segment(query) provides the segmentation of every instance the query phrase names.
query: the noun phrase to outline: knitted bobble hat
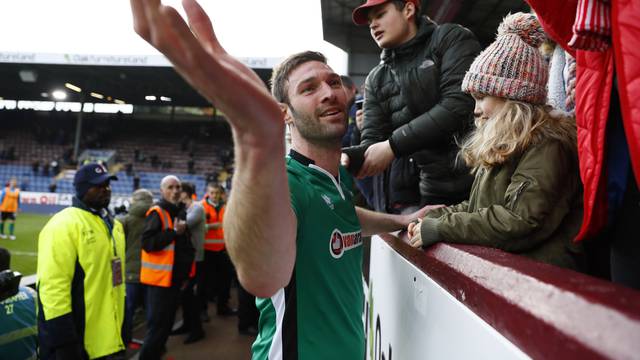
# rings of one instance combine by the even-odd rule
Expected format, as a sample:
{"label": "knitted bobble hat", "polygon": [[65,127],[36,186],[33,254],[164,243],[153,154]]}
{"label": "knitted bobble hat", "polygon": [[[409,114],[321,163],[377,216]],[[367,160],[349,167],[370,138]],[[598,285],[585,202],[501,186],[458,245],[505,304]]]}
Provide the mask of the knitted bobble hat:
{"label": "knitted bobble hat", "polygon": [[544,104],[546,99],[546,87],[548,76],[547,66],[537,48],[547,37],[534,14],[517,13],[506,16],[499,27],[496,40],[483,51],[474,61],[467,72],[462,83],[463,92],[488,95],[516,100],[536,104]]}

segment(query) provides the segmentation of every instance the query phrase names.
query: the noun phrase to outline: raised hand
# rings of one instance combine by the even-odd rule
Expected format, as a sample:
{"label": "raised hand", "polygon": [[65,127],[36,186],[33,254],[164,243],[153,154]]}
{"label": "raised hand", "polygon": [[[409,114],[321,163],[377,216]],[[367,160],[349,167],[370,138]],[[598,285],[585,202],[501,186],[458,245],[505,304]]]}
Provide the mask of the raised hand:
{"label": "raised hand", "polygon": [[195,0],[183,0],[182,4],[187,14],[189,26],[174,8],[160,4],[160,0],[130,0],[133,15],[135,32],[166,56],[185,80],[211,102],[226,114],[233,129],[236,140],[242,143],[258,143],[266,141],[281,141],[284,128],[281,111],[259,77],[251,70],[228,54],[218,41],[209,18],[200,6]]}

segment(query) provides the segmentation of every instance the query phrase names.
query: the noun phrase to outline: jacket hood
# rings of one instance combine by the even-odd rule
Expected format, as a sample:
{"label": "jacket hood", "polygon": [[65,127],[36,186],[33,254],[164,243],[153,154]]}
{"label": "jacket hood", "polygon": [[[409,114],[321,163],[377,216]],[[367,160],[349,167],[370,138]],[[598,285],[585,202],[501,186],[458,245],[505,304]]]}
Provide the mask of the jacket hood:
{"label": "jacket hood", "polygon": [[394,57],[409,54],[413,52],[417,44],[419,49],[425,46],[428,41],[427,41],[437,26],[437,24],[424,15],[420,20],[419,26],[417,30],[416,36],[407,42],[397,47],[389,49],[383,49],[381,55],[381,61],[386,62]]}
{"label": "jacket hood", "polygon": [[150,201],[144,200],[140,200],[132,203],[129,210],[129,214],[133,216],[140,217],[145,217],[146,213],[148,210],[152,205],[152,199],[148,200]]}

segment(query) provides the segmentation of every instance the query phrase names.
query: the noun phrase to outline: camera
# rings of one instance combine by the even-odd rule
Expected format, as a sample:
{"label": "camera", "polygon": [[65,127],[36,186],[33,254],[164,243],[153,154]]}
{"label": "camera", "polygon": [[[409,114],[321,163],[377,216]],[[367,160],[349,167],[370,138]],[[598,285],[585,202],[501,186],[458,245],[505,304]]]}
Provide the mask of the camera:
{"label": "camera", "polygon": [[359,99],[355,101],[356,109],[359,110],[363,109],[363,107],[364,99]]}
{"label": "camera", "polygon": [[0,273],[0,302],[5,300],[17,294],[19,290],[20,281],[22,277],[21,273],[10,270],[5,270]]}
{"label": "camera", "polygon": [[125,204],[121,204],[123,205],[117,206],[113,208],[115,215],[125,215],[128,213],[127,208]]}

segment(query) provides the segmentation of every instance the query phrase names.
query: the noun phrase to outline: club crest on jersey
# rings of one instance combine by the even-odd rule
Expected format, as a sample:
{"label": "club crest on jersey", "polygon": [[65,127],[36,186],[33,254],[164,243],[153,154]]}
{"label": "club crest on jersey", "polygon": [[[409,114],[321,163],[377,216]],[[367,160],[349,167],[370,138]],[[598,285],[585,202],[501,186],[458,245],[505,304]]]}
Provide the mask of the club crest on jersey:
{"label": "club crest on jersey", "polygon": [[342,233],[336,228],[332,233],[329,243],[330,249],[329,247],[330,253],[335,259],[341,258],[344,252],[352,249],[362,245],[362,235],[360,231],[348,233]]}

